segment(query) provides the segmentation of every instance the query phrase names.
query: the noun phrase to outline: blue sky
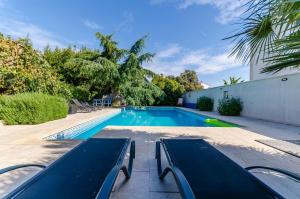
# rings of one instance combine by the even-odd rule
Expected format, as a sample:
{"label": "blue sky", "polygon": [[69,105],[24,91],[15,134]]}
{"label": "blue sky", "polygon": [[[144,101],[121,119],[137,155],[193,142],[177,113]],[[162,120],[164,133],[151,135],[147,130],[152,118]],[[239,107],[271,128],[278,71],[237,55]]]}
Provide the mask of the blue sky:
{"label": "blue sky", "polygon": [[158,73],[169,75],[178,75],[186,69],[192,69],[196,71],[200,80],[211,86],[222,85],[224,79],[228,79],[229,76],[236,76],[248,80],[249,68],[233,59],[228,57],[231,43],[221,39],[231,34],[234,28],[232,25],[242,12],[241,6],[245,0],[92,0],[88,1],[70,0],[43,0],[0,0],[0,32],[15,37],[29,36],[36,48],[42,49],[47,45],[65,47],[71,44],[82,45],[97,49],[99,44],[95,38],[95,32],[99,31],[105,34],[114,33],[114,37],[123,48],[129,47],[133,42],[144,35],[148,35],[146,50],[157,54],[152,62],[144,66]]}

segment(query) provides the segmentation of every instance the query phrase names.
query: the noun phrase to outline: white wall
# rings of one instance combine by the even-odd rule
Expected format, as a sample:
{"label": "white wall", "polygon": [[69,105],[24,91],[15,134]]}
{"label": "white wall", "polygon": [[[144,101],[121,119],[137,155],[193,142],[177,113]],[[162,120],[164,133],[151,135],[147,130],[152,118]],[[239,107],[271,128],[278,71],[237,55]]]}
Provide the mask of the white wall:
{"label": "white wall", "polygon": [[[279,77],[284,75],[288,75],[298,73],[300,73],[300,70],[298,69],[293,68],[289,68],[282,70],[279,72],[274,74],[270,73],[261,73],[261,70],[268,65],[267,63],[263,61],[263,53],[261,53],[258,55],[258,53],[257,52],[253,59],[251,59],[250,64],[250,80],[257,80],[269,78],[275,77]],[[261,56],[258,58],[257,60],[257,56],[259,56]],[[267,58],[268,56],[264,57]]]}
{"label": "white wall", "polygon": [[[195,104],[200,96],[207,96],[214,99],[214,110],[217,111],[218,100],[222,98],[224,94],[224,91],[228,91],[229,96],[240,97],[243,102],[243,110],[241,114],[243,116],[289,124],[298,125],[300,126],[300,73],[289,75],[261,80],[251,81],[229,86],[216,87],[204,90],[189,92],[184,95],[184,104]],[[287,81],[282,81],[283,78],[287,78]]]}

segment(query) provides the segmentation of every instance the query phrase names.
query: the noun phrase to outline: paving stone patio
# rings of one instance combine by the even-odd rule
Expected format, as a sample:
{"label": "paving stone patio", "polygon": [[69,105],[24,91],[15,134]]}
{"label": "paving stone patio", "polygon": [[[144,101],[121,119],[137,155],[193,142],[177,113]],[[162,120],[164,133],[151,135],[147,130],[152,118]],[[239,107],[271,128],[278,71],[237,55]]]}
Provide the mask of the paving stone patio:
{"label": "paving stone patio", "polygon": [[[269,166],[281,168],[300,174],[300,159],[296,157],[257,142],[255,140],[269,140],[281,138],[290,139],[300,139],[299,128],[291,126],[272,123],[240,117],[229,117],[228,121],[246,126],[242,128],[216,128],[194,127],[118,127],[109,126],[94,137],[130,137],[136,141],[136,157],[132,177],[129,181],[125,180],[122,174],[120,174],[115,185],[111,198],[116,199],[132,198],[137,199],[141,198],[146,199],[159,199],[180,198],[176,185],[171,175],[167,177],[165,181],[160,181],[157,176],[156,167],[156,162],[154,157],[155,141],[162,137],[195,137],[204,139],[213,145],[223,153],[243,167],[257,165]],[[65,119],[54,121],[39,125],[33,126],[0,126],[0,166],[1,168],[15,164],[26,163],[40,163],[49,164],[70,149],[77,145],[80,141],[45,141],[43,138],[57,132],[83,122],[113,113],[118,110],[112,109],[85,114],[78,114],[72,115]],[[253,173],[270,186],[286,197],[292,199],[300,198],[300,183],[295,182],[290,179],[278,174],[271,176],[269,172],[263,171],[257,171]],[[30,177],[39,171],[36,169],[31,168],[29,169],[23,169],[0,176],[0,197],[23,182]]]}

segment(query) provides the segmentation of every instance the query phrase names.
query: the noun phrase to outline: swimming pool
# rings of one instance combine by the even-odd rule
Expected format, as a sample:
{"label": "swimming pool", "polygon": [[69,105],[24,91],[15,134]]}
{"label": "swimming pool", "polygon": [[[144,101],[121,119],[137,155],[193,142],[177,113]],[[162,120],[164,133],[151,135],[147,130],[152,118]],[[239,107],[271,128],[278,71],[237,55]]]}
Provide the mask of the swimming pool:
{"label": "swimming pool", "polygon": [[235,125],[204,116],[177,108],[164,108],[148,107],[146,108],[125,108],[116,114],[111,115],[105,118],[102,118],[98,120],[94,120],[74,127],[61,132],[50,136],[46,139],[54,140],[71,139],[86,139],[93,136],[107,126],[171,126],[179,126],[202,127],[231,127]]}

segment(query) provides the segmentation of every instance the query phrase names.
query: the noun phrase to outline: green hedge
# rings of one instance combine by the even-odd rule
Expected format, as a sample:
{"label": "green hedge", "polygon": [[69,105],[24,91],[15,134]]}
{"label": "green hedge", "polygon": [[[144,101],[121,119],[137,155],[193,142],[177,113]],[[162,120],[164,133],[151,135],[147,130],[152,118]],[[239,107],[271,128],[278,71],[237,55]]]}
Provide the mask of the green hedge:
{"label": "green hedge", "polygon": [[22,94],[10,95],[6,95],[0,96],[0,119],[4,120],[5,124],[11,125],[18,124],[37,124],[66,117],[68,112],[68,105],[66,101],[62,98],[45,94],[39,93],[20,93]]}
{"label": "green hedge", "polygon": [[210,98],[205,96],[200,97],[197,101],[197,108],[201,111],[212,111],[213,109],[213,99]]}
{"label": "green hedge", "polygon": [[232,116],[238,116],[242,110],[243,109],[243,105],[242,101],[238,98],[230,97],[232,98],[224,98],[221,100],[219,100],[219,103],[218,110],[221,115]]}

